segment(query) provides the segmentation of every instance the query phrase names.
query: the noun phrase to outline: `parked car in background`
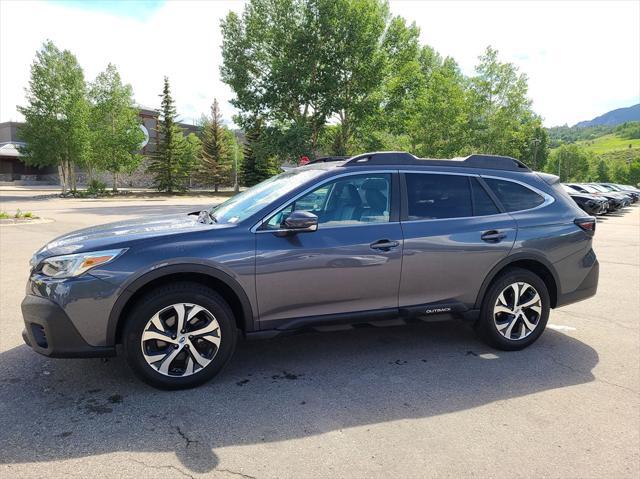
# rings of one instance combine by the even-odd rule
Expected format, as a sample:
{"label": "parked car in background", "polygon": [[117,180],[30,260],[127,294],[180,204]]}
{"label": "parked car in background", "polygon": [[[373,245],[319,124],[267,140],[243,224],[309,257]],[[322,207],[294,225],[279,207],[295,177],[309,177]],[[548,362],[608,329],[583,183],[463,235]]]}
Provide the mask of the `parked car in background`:
{"label": "parked car in background", "polygon": [[632,195],[623,192],[619,192],[609,187],[596,183],[591,183],[588,185],[603,193],[616,194],[621,196],[625,201],[624,206],[628,206],[634,202]]}
{"label": "parked car in background", "polygon": [[634,189],[621,186],[622,185],[617,185],[609,183],[597,183],[604,188],[606,188],[610,191],[617,192],[630,196],[632,199],[632,203],[636,203],[640,198],[640,191],[634,191]]}
{"label": "parked car in background", "polygon": [[595,295],[600,269],[592,245],[597,219],[584,213],[564,191],[557,176],[534,172],[514,158],[478,155],[448,160],[419,159],[407,153],[381,152],[360,155],[346,160],[313,163],[279,174],[207,210],[174,216],[147,217],[84,229],[56,238],[34,254],[22,309],[25,325],[23,340],[37,352],[54,357],[93,357],[114,355],[118,344],[132,369],[143,380],[159,388],[178,389],[199,385],[215,376],[232,357],[238,337],[268,338],[310,327],[395,319],[459,318],[468,321],[487,344],[502,350],[519,350],[534,343],[545,329],[551,310]]}
{"label": "parked car in background", "polygon": [[627,204],[624,206],[629,206],[630,204],[635,202],[635,199],[631,193],[624,192],[615,190],[615,189],[600,183],[589,183],[589,187],[590,186],[604,193],[608,193],[615,194],[622,196],[623,198],[627,200]]}
{"label": "parked car in background", "polygon": [[562,187],[583,211],[591,215],[601,215],[606,214],[609,210],[609,203],[606,198],[587,193],[582,193],[571,187],[563,184]]}
{"label": "parked car in background", "polygon": [[586,193],[595,195],[601,197],[605,198],[609,201],[610,209],[609,211],[615,211],[620,209],[629,204],[629,200],[622,195],[615,193],[609,193],[603,192],[589,185],[584,184],[572,183],[567,183],[566,185],[582,193]]}

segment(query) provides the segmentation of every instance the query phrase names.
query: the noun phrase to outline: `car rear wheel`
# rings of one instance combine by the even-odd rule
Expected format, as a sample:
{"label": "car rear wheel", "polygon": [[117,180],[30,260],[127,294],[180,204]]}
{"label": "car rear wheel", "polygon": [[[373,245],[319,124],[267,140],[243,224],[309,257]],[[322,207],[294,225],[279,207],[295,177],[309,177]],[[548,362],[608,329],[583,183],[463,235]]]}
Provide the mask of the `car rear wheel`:
{"label": "car rear wheel", "polygon": [[157,288],[139,300],[126,319],[123,335],[123,346],[125,357],[136,375],[152,386],[164,389],[184,389],[197,386],[211,379],[223,368],[233,354],[237,339],[237,332],[232,312],[225,300],[214,291],[198,283],[182,282]]}
{"label": "car rear wheel", "polygon": [[542,279],[533,272],[518,268],[512,268],[499,275],[493,282],[486,293],[482,306],[480,316],[476,324],[476,330],[481,338],[490,345],[498,349],[507,350],[517,350],[525,348],[537,340],[545,329],[549,314],[550,298],[546,285]]}

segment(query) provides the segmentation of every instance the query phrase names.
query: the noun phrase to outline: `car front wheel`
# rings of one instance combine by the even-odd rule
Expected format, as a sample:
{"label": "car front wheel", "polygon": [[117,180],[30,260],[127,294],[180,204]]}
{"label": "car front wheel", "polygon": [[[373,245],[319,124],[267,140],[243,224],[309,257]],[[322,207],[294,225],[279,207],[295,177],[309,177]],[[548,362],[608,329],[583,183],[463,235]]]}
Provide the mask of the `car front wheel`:
{"label": "car front wheel", "polygon": [[156,288],[138,301],[126,319],[123,337],[123,346],[125,357],[136,375],[152,386],[163,389],[184,389],[200,385],[215,376],[231,358],[237,341],[237,333],[232,311],[224,299],[214,291],[198,283],[182,282]]}

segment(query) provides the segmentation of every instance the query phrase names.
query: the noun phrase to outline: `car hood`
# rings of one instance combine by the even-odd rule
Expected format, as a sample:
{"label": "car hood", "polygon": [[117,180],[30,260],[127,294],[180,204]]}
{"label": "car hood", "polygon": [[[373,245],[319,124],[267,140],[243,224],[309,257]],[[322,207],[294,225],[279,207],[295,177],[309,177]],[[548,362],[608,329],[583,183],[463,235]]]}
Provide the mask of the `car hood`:
{"label": "car hood", "polygon": [[34,255],[33,261],[39,261],[46,257],[52,256],[119,247],[126,247],[126,243],[137,240],[154,237],[154,238],[188,232],[228,227],[230,225],[206,224],[198,221],[197,215],[180,214],[168,216],[154,216],[105,224],[78,230],[59,237],[48,243]]}

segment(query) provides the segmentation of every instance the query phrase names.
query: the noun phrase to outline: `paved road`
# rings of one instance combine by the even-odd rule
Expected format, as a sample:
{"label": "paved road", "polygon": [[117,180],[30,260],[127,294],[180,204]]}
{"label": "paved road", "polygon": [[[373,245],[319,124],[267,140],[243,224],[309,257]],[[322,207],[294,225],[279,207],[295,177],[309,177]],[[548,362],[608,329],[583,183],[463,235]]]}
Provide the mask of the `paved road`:
{"label": "paved road", "polygon": [[196,390],[169,393],[153,390],[134,379],[122,360],[51,360],[38,356],[22,344],[20,306],[30,253],[53,237],[79,227],[160,212],[189,211],[212,201],[211,197],[121,201],[40,199],[5,193],[0,209],[30,211],[55,221],[51,223],[0,227],[0,477],[213,477],[220,478],[401,477],[479,477],[637,478],[640,473],[640,207],[599,222],[595,244],[601,264],[600,290],[596,298],[552,312],[549,329],[536,345],[522,352],[504,353],[484,347],[462,323],[452,322],[310,334],[241,344],[233,361],[217,380]]}

